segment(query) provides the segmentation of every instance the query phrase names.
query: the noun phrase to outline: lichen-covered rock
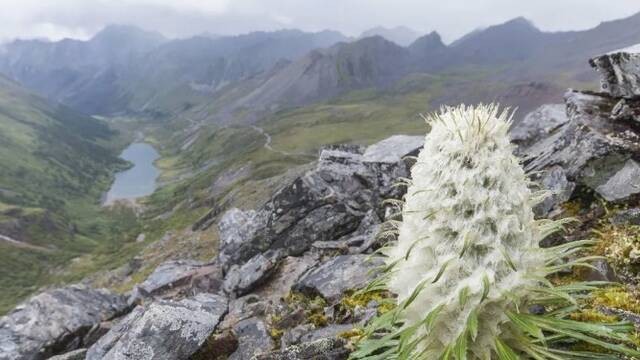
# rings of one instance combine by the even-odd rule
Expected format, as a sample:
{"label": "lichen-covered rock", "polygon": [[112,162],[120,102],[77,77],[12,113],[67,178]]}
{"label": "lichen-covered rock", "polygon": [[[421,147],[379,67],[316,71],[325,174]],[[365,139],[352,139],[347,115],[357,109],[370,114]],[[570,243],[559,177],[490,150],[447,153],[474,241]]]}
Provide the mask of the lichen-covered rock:
{"label": "lichen-covered rock", "polygon": [[294,289],[303,293],[318,294],[328,301],[333,302],[339,300],[346,290],[358,289],[369,283],[375,276],[374,269],[382,265],[382,260],[377,258],[371,258],[367,255],[342,255],[333,258],[319,265],[303,275],[295,285]]}
{"label": "lichen-covered rock", "polygon": [[264,322],[257,318],[251,318],[240,321],[234,328],[234,331],[238,339],[238,348],[229,358],[229,360],[248,360],[256,355],[270,352],[275,346],[271,338]]}
{"label": "lichen-covered rock", "polygon": [[628,48],[619,50],[595,57],[590,60],[590,64],[601,74],[601,89],[615,97],[634,97],[640,95],[640,45],[636,45]]}
{"label": "lichen-covered rock", "polygon": [[221,296],[203,293],[177,302],[169,301],[160,301],[152,303],[146,307],[138,306],[88,350],[87,356],[88,360],[108,359],[157,360],[168,359],[186,359],[200,349],[227,311],[227,299]]}
{"label": "lichen-covered rock", "polygon": [[346,343],[344,340],[335,338],[328,338],[326,339],[317,340],[309,343],[305,343],[288,347],[280,351],[273,352],[266,354],[256,356],[251,360],[340,360],[347,359],[350,352],[346,347]]}
{"label": "lichen-covered rock", "polygon": [[335,146],[322,149],[316,168],[299,177],[276,193],[263,207],[256,211],[244,211],[233,209],[224,214],[219,224],[221,242],[219,258],[225,270],[236,264],[242,264],[254,256],[270,249],[283,249],[285,255],[299,256],[311,247],[314,242],[335,240],[355,231],[366,214],[372,210],[381,215],[385,210],[381,204],[383,199],[401,196],[402,190],[392,185],[400,178],[408,174],[406,165],[402,157],[416,151],[423,144],[414,137],[396,136],[385,140],[366,149],[358,146]]}
{"label": "lichen-covered rock", "polygon": [[219,253],[218,257],[225,270],[234,264],[238,264],[256,255],[260,251],[252,251],[250,256],[242,253],[245,248],[250,244],[259,242],[255,240],[260,236],[259,231],[263,231],[267,223],[267,214],[263,211],[244,211],[236,208],[232,208],[223,214],[218,224],[220,239]]}
{"label": "lichen-covered rock", "polygon": [[273,274],[281,257],[281,251],[268,251],[263,254],[258,254],[241,266],[236,265],[232,266],[225,277],[224,286],[224,291],[235,296],[241,296],[249,292],[259,285]]}
{"label": "lichen-covered rock", "polygon": [[34,296],[21,304],[8,314],[0,319],[0,360],[20,360],[45,359],[51,356],[91,345],[84,343],[83,338],[88,331],[95,325],[103,321],[111,319],[124,313],[129,309],[125,297],[103,289],[94,289],[81,285],[74,285],[47,291]]}

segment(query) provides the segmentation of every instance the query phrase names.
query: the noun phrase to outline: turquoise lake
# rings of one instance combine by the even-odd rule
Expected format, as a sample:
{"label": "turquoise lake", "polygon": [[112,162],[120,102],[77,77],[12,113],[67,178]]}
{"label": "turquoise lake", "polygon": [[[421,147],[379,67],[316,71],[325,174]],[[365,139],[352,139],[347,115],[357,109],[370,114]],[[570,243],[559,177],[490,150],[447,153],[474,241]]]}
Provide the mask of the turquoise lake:
{"label": "turquoise lake", "polygon": [[116,200],[133,199],[150,195],[154,192],[157,186],[157,179],[159,175],[159,171],[153,163],[159,158],[158,152],[150,145],[146,143],[133,143],[126,148],[122,153],[120,157],[132,163],[132,167],[116,174],[114,182],[105,197],[104,203],[109,204]]}

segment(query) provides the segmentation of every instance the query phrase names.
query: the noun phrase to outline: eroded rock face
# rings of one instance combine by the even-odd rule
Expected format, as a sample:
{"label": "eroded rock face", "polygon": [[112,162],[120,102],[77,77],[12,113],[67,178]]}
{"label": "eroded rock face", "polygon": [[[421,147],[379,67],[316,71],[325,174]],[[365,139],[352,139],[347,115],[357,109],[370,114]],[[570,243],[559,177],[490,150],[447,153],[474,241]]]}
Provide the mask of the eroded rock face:
{"label": "eroded rock face", "polygon": [[273,249],[282,249],[285,255],[298,256],[308,250],[314,242],[335,240],[356,230],[367,213],[372,210],[383,216],[382,199],[401,196],[401,190],[392,186],[398,178],[408,176],[408,169],[402,157],[416,151],[423,145],[423,137],[395,136],[366,148],[345,145],[328,147],[322,150],[316,167],[280,190],[258,211],[244,211],[233,209],[224,214],[219,224],[221,242],[219,258],[225,270],[236,264],[242,264],[257,254]]}
{"label": "eroded rock face", "polygon": [[382,265],[382,260],[378,258],[371,258],[367,255],[341,255],[333,258],[312,269],[301,277],[295,286],[296,290],[304,293],[317,294],[321,296],[329,302],[334,302],[340,299],[343,294],[346,290],[355,290],[361,288],[367,284],[373,279],[375,275],[372,270]]}
{"label": "eroded rock face", "polygon": [[214,330],[223,316],[227,311],[227,299],[221,296],[203,293],[177,302],[169,301],[159,301],[152,303],[146,307],[138,306],[88,350],[87,359],[91,360],[106,359],[156,360],[167,359],[185,359],[197,352]]}
{"label": "eroded rock face", "polygon": [[[525,169],[531,172],[536,171],[549,172],[560,167],[566,180],[554,175],[550,180],[556,184],[565,184],[560,187],[561,193],[569,193],[570,182],[586,186],[608,198],[628,196],[630,192],[621,188],[621,183],[614,178],[625,167],[629,160],[640,153],[640,137],[634,124],[624,121],[614,121],[609,118],[616,101],[607,94],[573,91],[569,91],[565,96],[569,121],[561,125],[552,133],[525,149],[523,154]],[[634,171],[626,172],[627,168],[617,178],[625,177]]]}
{"label": "eroded rock face", "polygon": [[18,360],[45,359],[51,356],[91,345],[85,344],[83,339],[87,332],[95,325],[123,314],[129,309],[125,297],[103,289],[94,289],[81,285],[74,285],[47,291],[34,296],[18,306],[11,312],[0,319],[0,360]]}
{"label": "eroded rock face", "polygon": [[602,90],[609,93],[614,97],[634,97],[640,95],[640,44],[632,47],[595,57],[590,60],[590,64],[601,74],[601,86]]}

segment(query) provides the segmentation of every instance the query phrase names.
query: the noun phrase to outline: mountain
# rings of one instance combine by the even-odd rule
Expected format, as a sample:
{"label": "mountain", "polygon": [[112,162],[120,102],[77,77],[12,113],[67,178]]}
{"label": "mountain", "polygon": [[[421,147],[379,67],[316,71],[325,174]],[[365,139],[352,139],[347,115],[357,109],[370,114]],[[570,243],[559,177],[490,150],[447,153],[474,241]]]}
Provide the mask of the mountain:
{"label": "mountain", "polygon": [[101,121],[81,115],[64,106],[54,106],[8,79],[0,76],[0,166],[3,170],[0,176],[0,207],[3,211],[0,216],[0,234],[22,241],[45,246],[53,245],[48,242],[60,236],[56,231],[67,232],[66,228],[49,229],[42,234],[29,222],[22,224],[24,214],[42,214],[43,218],[64,217],[68,201],[94,195],[94,203],[100,196],[99,185],[109,181],[111,171],[124,165],[118,158],[116,150],[107,145],[117,134]]}
{"label": "mountain", "polygon": [[233,120],[255,121],[279,110],[335,99],[352,91],[368,89],[391,91],[398,85],[409,83],[420,91],[429,88],[432,94],[429,107],[466,101],[484,101],[503,100],[508,105],[520,108],[522,114],[555,97],[560,99],[567,84],[580,85],[594,80],[595,76],[584,59],[599,53],[625,47],[640,42],[640,14],[621,20],[604,23],[591,30],[568,32],[542,32],[526,19],[519,18],[472,33],[447,47],[436,32],[422,36],[405,48],[378,36],[370,37],[351,42],[339,43],[328,49],[314,51],[287,65],[282,64],[258,76],[223,88],[203,110],[209,120],[227,122]]}
{"label": "mountain", "polygon": [[0,312],[9,304],[49,277],[53,268],[62,265],[72,257],[84,253],[97,246],[102,220],[98,220],[98,203],[102,193],[107,189],[113,172],[126,166],[118,157],[117,141],[118,135],[103,122],[77,113],[67,107],[54,105],[24,89],[15,82],[0,75],[0,195],[0,275],[0,285],[4,293],[0,300]]}
{"label": "mountain", "polygon": [[296,30],[286,30],[274,32],[260,32],[228,37],[198,36],[186,39],[169,40],[156,33],[145,31],[132,26],[108,26],[88,41],[64,40],[57,42],[47,42],[36,40],[16,41],[5,46],[4,51],[0,56],[0,71],[46,97],[70,106],[87,114],[108,114],[145,110],[158,106],[165,106],[177,94],[183,98],[206,96],[226,83],[240,80],[270,68],[281,59],[292,60],[316,48],[329,46],[346,38],[339,33],[330,31],[307,33]]}
{"label": "mountain", "polygon": [[380,36],[401,46],[408,46],[421,36],[419,33],[409,28],[404,26],[400,26],[389,28],[378,26],[365,31],[359,36],[359,39],[375,36]]}

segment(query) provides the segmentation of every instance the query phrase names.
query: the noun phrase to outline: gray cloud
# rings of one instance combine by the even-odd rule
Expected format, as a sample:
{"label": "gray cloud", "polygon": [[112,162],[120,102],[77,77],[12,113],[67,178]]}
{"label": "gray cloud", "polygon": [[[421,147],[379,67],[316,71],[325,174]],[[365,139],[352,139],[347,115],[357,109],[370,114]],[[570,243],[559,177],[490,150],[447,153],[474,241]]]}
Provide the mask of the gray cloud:
{"label": "gray cloud", "polygon": [[540,28],[547,31],[576,30],[592,27],[603,21],[625,17],[640,11],[640,4],[635,0],[604,1],[600,0],[541,0],[535,1],[491,0],[308,0],[83,0],[0,0],[9,2],[0,14],[0,42],[18,38],[44,37],[56,40],[65,37],[88,38],[107,24],[133,24],[149,30],[156,30],[170,37],[182,37],[205,32],[220,34],[235,34],[258,30],[273,30],[283,28],[298,28],[311,31],[334,29],[354,36],[366,29],[377,25],[390,26],[404,25],[422,32],[436,30],[442,34],[445,41],[451,41],[477,28],[499,23],[518,16],[523,16],[531,20]]}

